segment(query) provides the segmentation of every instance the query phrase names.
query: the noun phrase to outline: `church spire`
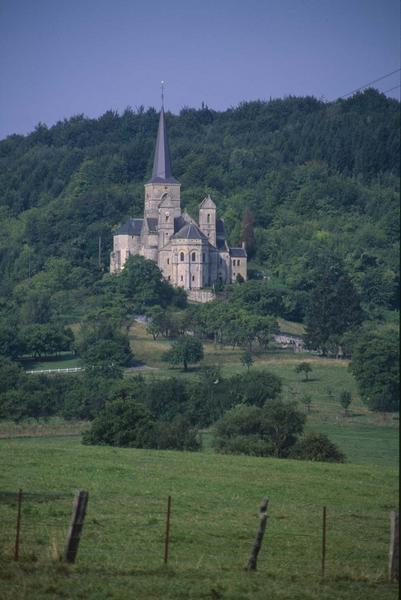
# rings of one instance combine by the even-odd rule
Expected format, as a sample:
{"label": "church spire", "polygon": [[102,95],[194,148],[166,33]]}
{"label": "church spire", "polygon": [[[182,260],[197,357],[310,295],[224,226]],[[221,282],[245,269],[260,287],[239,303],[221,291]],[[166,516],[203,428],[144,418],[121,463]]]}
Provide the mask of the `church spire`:
{"label": "church spire", "polygon": [[179,183],[172,175],[170,153],[168,143],[164,109],[164,82],[162,82],[162,104],[160,114],[153,166],[152,176],[149,183]]}

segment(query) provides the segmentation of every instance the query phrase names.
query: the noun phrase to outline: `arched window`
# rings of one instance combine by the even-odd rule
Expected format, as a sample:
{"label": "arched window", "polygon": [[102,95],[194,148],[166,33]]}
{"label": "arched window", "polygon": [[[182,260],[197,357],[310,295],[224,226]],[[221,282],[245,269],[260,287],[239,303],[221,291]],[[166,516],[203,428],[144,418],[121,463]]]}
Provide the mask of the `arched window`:
{"label": "arched window", "polygon": [[180,254],[180,261],[183,262],[184,260],[184,254],[182,251]]}
{"label": "arched window", "polygon": [[169,216],[167,213],[165,216],[165,222],[167,223],[169,220]]}
{"label": "arched window", "polygon": [[210,215],[208,212],[207,217],[207,222],[209,225],[210,221]]}
{"label": "arched window", "polygon": [[168,257],[167,259],[167,265],[171,264],[170,263],[170,259]]}
{"label": "arched window", "polygon": [[192,252],[191,258],[192,262],[195,262],[196,260],[196,253],[194,252]]}

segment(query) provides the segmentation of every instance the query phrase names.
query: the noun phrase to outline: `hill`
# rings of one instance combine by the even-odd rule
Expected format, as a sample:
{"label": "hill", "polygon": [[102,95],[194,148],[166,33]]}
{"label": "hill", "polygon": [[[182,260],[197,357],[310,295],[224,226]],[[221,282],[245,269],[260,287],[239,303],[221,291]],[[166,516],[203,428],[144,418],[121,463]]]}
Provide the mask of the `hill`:
{"label": "hill", "polygon": [[[2,599],[63,598],[186,598],[263,599],[268,598],[351,599],[396,598],[397,588],[386,580],[389,533],[389,512],[397,504],[396,470],[383,467],[321,464],[245,457],[215,456],[210,460],[211,455],[81,446],[78,440],[66,439],[0,441],[3,464],[0,503],[1,518],[4,525],[1,549]],[[67,567],[54,560],[63,546],[70,515],[73,491],[78,488],[89,490],[89,506],[76,566]],[[257,509],[263,495],[270,498],[269,520],[257,572],[253,574],[243,572],[257,528]],[[21,560],[17,564],[11,559],[15,518],[15,489],[23,487]],[[325,580],[320,579],[321,521],[323,505],[328,506],[327,562]],[[172,495],[171,541],[168,566],[162,565],[167,495]]]}
{"label": "hill", "polygon": [[[183,205],[191,212],[207,190],[214,197],[230,234],[230,242],[236,244],[241,239],[241,224],[246,208],[250,210],[255,225],[256,251],[250,268],[300,293],[306,286],[313,257],[322,245],[336,250],[343,260],[366,306],[377,315],[399,308],[398,241],[399,103],[370,88],[346,100],[325,103],[309,97],[244,103],[220,113],[205,107],[199,110],[185,108],[177,115],[167,115],[174,174],[181,181]],[[52,311],[74,318],[108,263],[113,227],[129,215],[140,216],[143,208],[143,184],[150,172],[157,121],[157,111],[140,109],[135,112],[128,108],[122,115],[109,111],[97,120],[80,115],[49,128],[41,124],[28,136],[13,135],[0,142],[0,298],[11,297],[20,304],[26,299],[26,290],[18,285],[40,275]],[[303,307],[293,308],[291,317],[297,321],[303,318]]]}

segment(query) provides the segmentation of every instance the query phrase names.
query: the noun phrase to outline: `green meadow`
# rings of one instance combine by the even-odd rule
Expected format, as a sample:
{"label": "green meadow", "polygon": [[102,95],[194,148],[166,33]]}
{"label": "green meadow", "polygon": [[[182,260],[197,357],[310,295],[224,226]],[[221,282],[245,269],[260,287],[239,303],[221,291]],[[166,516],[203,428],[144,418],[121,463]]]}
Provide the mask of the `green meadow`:
{"label": "green meadow", "polygon": [[[0,516],[3,531],[0,548],[0,578],[1,596],[4,600],[61,598],[110,599],[140,598],[245,599],[393,599],[397,594],[397,585],[386,580],[389,534],[389,512],[397,505],[397,471],[390,467],[346,464],[342,465],[235,456],[82,446],[78,437],[0,440],[1,481]],[[59,561],[68,527],[75,489],[89,490],[88,510],[76,564],[68,565]],[[270,499],[268,525],[256,573],[244,571],[258,524],[258,505],[265,495]],[[20,561],[13,561],[16,509],[15,490],[23,488]],[[172,496],[171,538],[167,566],[163,561],[166,504],[168,495]],[[321,577],[322,506],[327,506],[327,557],[325,578]]]}

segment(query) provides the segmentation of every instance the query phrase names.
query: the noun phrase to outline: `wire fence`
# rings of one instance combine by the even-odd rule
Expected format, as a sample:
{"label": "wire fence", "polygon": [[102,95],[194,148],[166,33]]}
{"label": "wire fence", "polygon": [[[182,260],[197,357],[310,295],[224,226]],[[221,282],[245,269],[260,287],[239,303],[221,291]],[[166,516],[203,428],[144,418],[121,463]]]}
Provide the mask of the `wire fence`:
{"label": "wire fence", "polygon": [[[211,567],[216,564],[223,568],[243,568],[252,547],[257,525],[257,506],[250,506],[247,512],[232,503],[225,505],[223,497],[211,498],[208,502],[179,497],[170,499],[170,515],[168,496],[157,498],[145,496],[130,497],[109,491],[105,493],[91,493],[76,561],[84,564],[117,565],[121,568],[151,568],[166,562],[186,568]],[[349,571],[363,575],[387,577],[390,537],[390,523],[389,512],[381,511],[367,513],[339,510],[328,505],[326,509],[316,506],[275,506],[271,503],[258,568],[277,573],[306,573],[317,576],[334,576]],[[2,526],[0,542],[0,556],[21,561],[61,560],[70,528],[74,494],[21,492],[0,491],[0,511]]]}

